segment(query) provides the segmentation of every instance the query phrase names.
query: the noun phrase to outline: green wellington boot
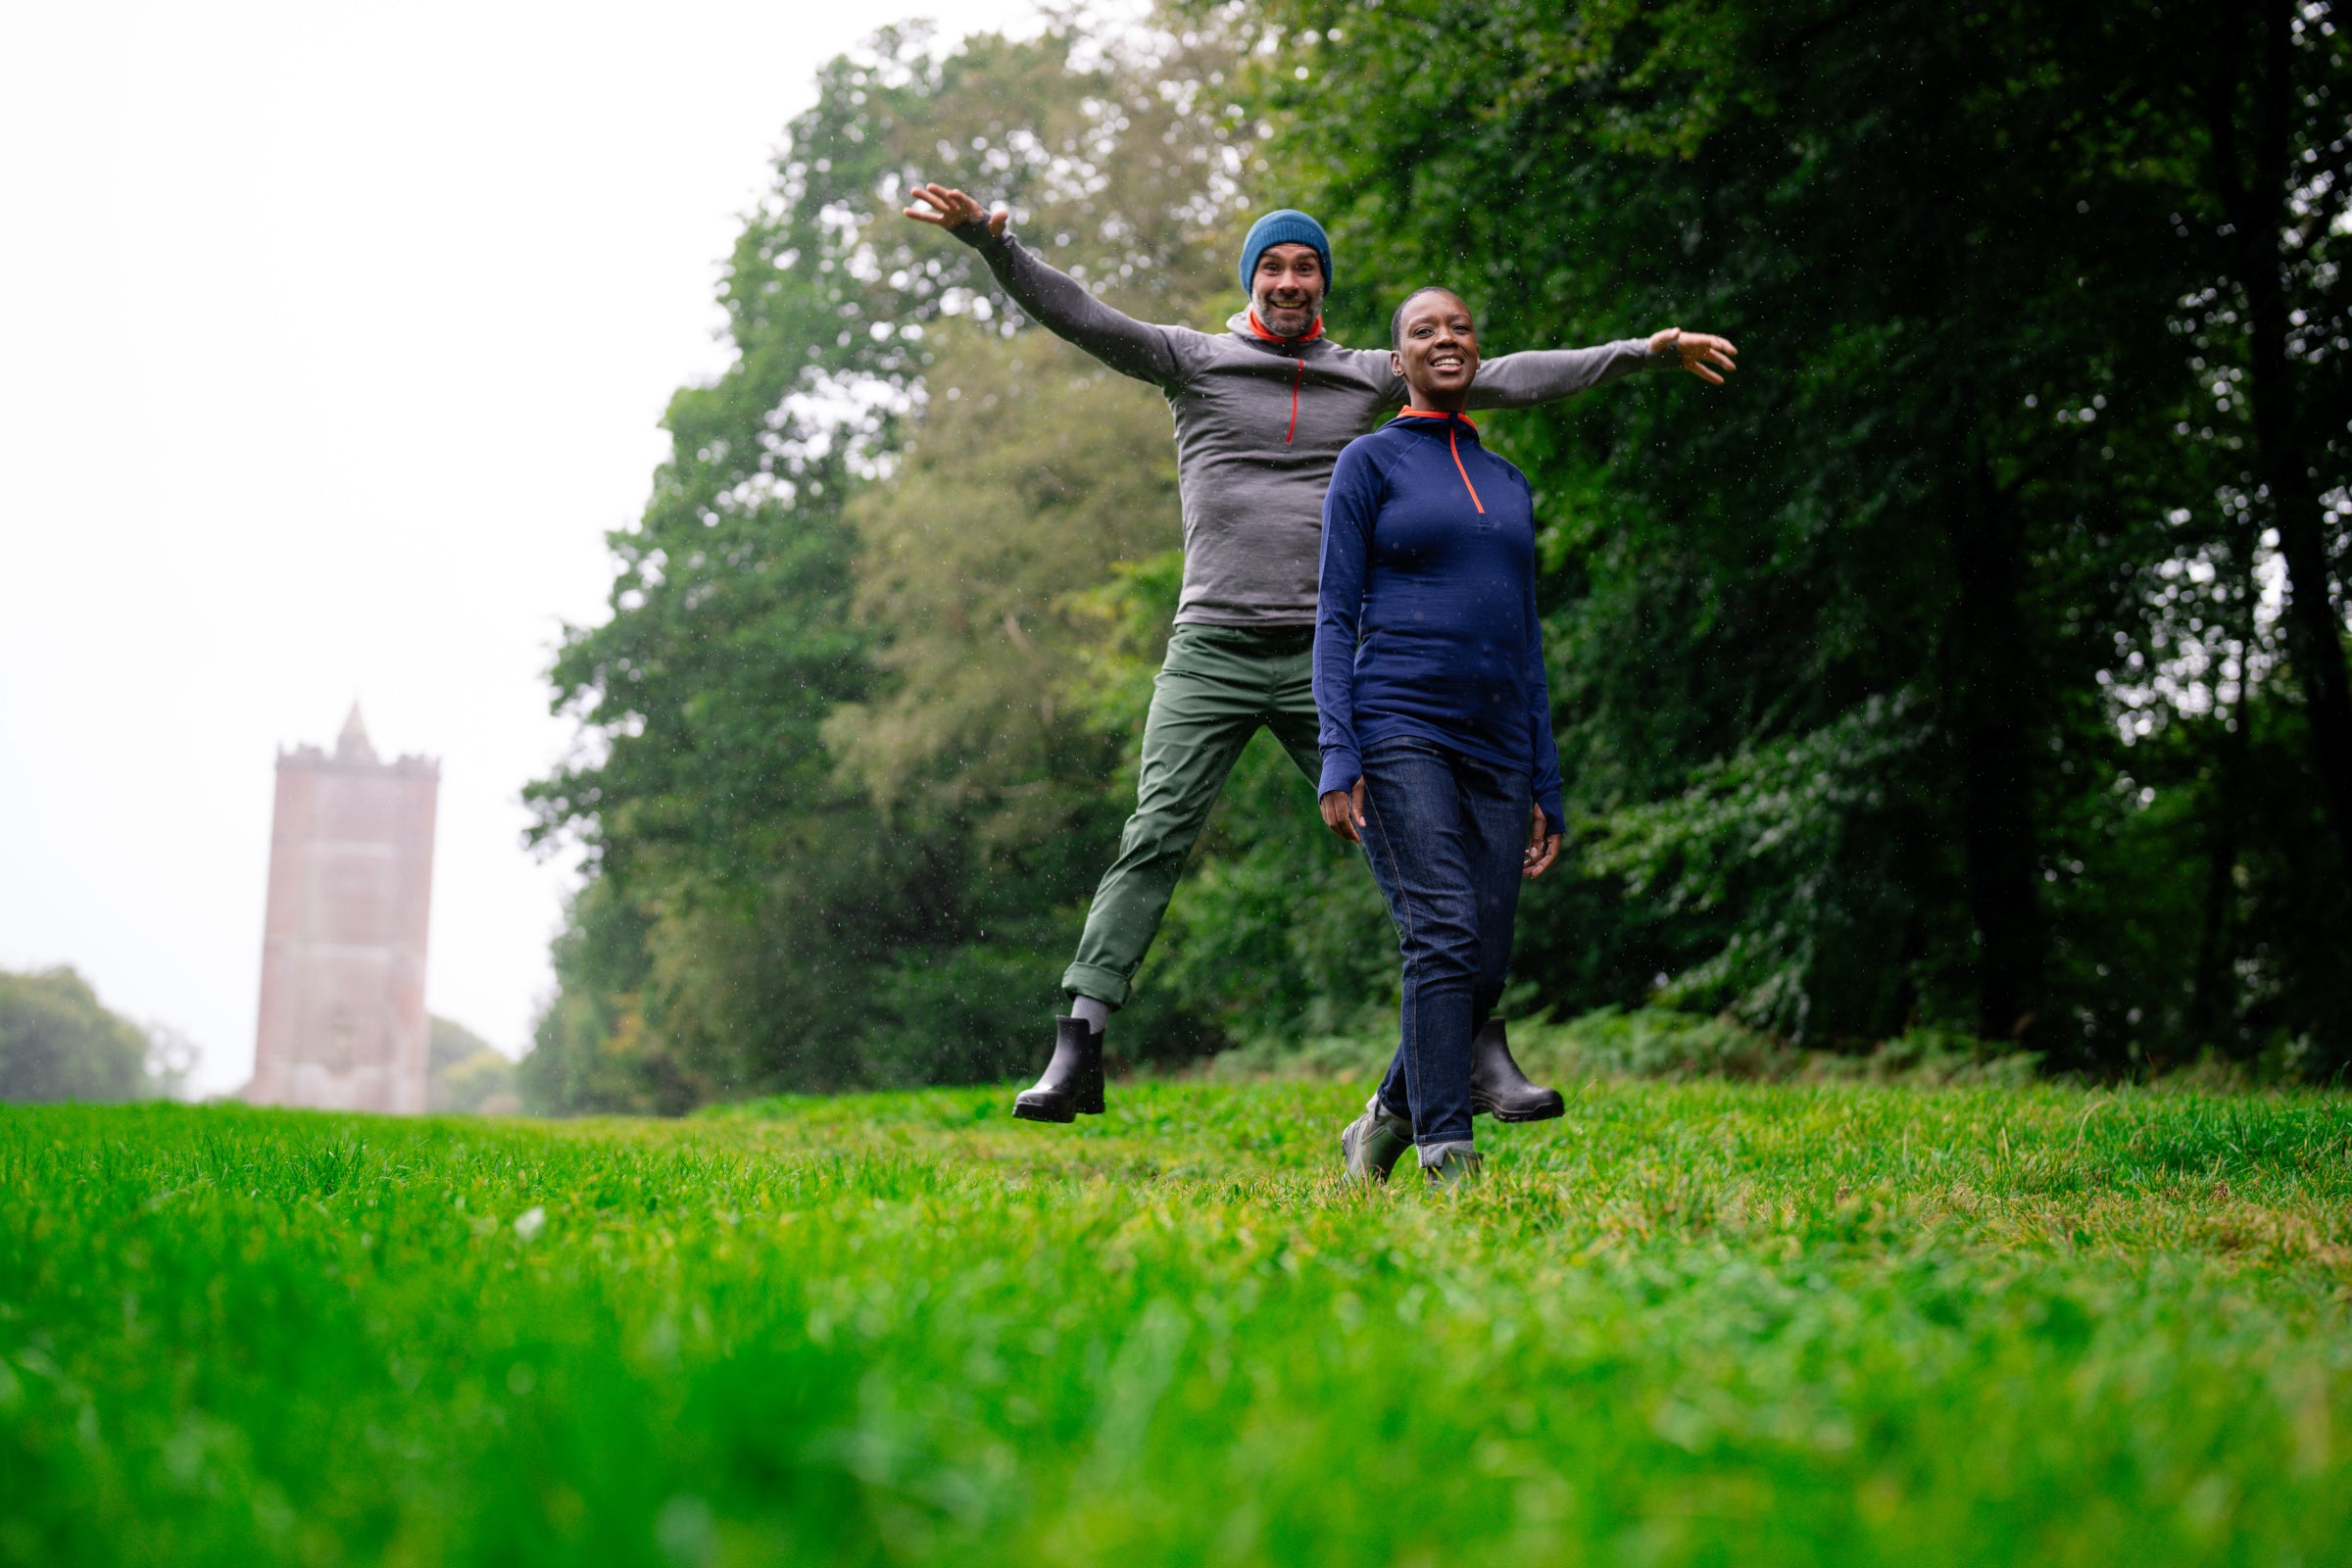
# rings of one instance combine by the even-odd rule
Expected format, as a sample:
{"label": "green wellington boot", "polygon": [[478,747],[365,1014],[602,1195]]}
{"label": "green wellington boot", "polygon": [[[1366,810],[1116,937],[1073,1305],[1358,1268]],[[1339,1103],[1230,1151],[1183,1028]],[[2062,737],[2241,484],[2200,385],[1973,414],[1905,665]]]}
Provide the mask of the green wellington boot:
{"label": "green wellington boot", "polygon": [[1104,1109],[1104,1075],[1102,1035],[1078,1017],[1057,1017],[1055,1048],[1039,1082],[1017,1095],[1012,1113],[1016,1118],[1069,1124],[1080,1114],[1102,1114]]}
{"label": "green wellington boot", "polygon": [[1564,1099],[1557,1090],[1534,1084],[1524,1074],[1509,1050],[1505,1023],[1493,1018],[1474,1037],[1471,1094],[1474,1114],[1489,1114],[1499,1122],[1516,1123],[1557,1118],[1564,1114]]}
{"label": "green wellington boot", "polygon": [[1341,1136],[1346,1177],[1353,1182],[1386,1182],[1396,1160],[1413,1146],[1409,1119],[1393,1115],[1374,1094],[1363,1114],[1344,1129]]}
{"label": "green wellington boot", "polygon": [[1438,1163],[1424,1168],[1428,1187],[1434,1191],[1456,1191],[1479,1184],[1482,1176],[1483,1156],[1477,1152],[1459,1148],[1447,1149]]}

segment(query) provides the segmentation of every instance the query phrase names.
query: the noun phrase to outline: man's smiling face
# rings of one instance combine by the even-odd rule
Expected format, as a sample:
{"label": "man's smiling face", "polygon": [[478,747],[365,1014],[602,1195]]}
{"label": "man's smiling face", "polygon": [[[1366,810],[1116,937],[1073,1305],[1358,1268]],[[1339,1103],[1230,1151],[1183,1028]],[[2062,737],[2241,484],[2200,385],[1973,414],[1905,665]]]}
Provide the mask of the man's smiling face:
{"label": "man's smiling face", "polygon": [[1319,317],[1328,281],[1315,249],[1304,243],[1286,242],[1269,247],[1260,257],[1252,280],[1251,300],[1260,323],[1278,336],[1292,339],[1307,333]]}

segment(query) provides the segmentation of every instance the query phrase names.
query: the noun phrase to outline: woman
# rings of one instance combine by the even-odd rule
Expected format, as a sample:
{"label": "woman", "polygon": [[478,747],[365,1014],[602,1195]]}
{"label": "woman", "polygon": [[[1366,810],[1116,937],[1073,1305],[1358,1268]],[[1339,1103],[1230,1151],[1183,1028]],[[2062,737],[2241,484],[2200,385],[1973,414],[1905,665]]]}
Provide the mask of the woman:
{"label": "woman", "polygon": [[1515,466],[1485,452],[1464,411],[1480,361],[1473,320],[1462,300],[1438,287],[1411,295],[1393,318],[1393,356],[1412,402],[1394,422],[1348,445],[1339,460],[1325,504],[1312,682],[1321,720],[1321,814],[1334,833],[1363,846],[1399,934],[1404,968],[1400,1050],[1366,1110],[1341,1137],[1349,1176],[1382,1181],[1408,1146],[1434,1185],[1453,1185],[1478,1173],[1471,1115],[1479,1108],[1515,1122],[1562,1114],[1561,1097],[1520,1075],[1492,1013],[1506,978],[1520,882],[1551,867],[1561,839],[1561,786],[1536,612],[1532,490]]}

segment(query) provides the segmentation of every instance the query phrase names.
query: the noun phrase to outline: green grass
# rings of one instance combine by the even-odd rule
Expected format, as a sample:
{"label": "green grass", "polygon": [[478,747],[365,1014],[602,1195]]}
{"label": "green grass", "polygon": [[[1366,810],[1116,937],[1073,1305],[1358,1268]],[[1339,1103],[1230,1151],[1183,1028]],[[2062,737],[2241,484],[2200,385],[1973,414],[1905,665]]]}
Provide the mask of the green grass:
{"label": "green grass", "polygon": [[1364,1091],[1319,1083],[1114,1085],[1111,1115],[1065,1130],[1009,1122],[1003,1092],[944,1092],[754,1106],[679,1124],[408,1122],[174,1106],[0,1109],[0,1558],[23,1563],[2335,1563],[2352,1558],[2352,1103],[2339,1099],[1703,1083],[1585,1085],[1564,1122],[1482,1134],[1494,1179],[1465,1198],[1348,1193],[1332,1180],[1334,1133]]}

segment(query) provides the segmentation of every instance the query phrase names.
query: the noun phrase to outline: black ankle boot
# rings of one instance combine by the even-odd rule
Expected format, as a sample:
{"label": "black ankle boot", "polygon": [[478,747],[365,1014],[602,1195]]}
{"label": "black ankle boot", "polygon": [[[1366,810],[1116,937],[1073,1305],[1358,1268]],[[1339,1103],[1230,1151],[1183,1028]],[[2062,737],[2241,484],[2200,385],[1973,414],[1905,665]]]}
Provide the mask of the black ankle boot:
{"label": "black ankle boot", "polygon": [[1062,1123],[1072,1122],[1077,1114],[1102,1114],[1104,1108],[1102,1036],[1080,1018],[1058,1017],[1054,1054],[1039,1081],[1016,1098],[1013,1113],[1016,1118]]}
{"label": "black ankle boot", "polygon": [[1508,1050],[1503,1020],[1490,1020],[1474,1039],[1472,1050],[1471,1095],[1474,1113],[1489,1113],[1497,1121],[1509,1123],[1536,1121],[1564,1115],[1564,1098],[1555,1090],[1536,1085],[1525,1076]]}

